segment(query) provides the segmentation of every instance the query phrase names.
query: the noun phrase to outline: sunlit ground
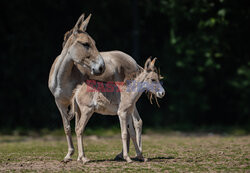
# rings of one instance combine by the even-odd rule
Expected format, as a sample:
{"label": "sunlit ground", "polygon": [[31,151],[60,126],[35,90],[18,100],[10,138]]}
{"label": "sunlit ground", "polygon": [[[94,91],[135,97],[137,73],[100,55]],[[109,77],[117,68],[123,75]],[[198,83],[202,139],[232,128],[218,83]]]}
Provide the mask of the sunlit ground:
{"label": "sunlit ground", "polygon": [[[161,134],[152,133],[143,135],[143,146],[144,156],[148,158],[148,162],[141,162],[135,161],[129,164],[124,161],[114,161],[113,159],[121,150],[121,142],[119,134],[107,137],[90,136],[84,137],[84,143],[86,156],[92,161],[84,165],[76,161],[78,151],[74,154],[72,162],[66,163],[61,162],[66,154],[67,148],[66,139],[62,136],[54,136],[50,135],[41,137],[5,136],[0,136],[0,172],[5,171],[16,171],[49,172],[64,171],[81,172],[85,171],[98,172],[115,172],[119,171],[136,172],[140,171],[151,172],[214,172],[222,171],[223,172],[246,172],[250,171],[250,136],[224,136],[209,134],[198,135],[194,134],[189,135],[185,134],[175,133]],[[130,155],[132,158],[136,155],[131,141],[130,150]],[[76,141],[75,136],[73,141]],[[77,148],[75,142],[75,148]]]}

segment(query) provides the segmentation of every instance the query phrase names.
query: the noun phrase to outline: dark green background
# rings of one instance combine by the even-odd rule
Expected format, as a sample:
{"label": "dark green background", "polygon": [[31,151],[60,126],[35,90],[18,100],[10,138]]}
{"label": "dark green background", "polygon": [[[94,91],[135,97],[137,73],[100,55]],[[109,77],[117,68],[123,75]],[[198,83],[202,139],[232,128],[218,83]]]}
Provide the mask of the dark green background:
{"label": "dark green background", "polygon": [[[1,1],[0,20],[1,47],[0,56],[0,70],[1,76],[0,97],[0,129],[22,128],[33,129],[49,128],[53,129],[62,127],[61,118],[55,104],[54,99],[47,86],[49,70],[56,56],[60,54],[64,33],[72,28],[82,12],[87,14],[92,13],[92,18],[87,31],[95,40],[100,51],[121,50],[133,56],[141,66],[149,55],[156,56],[159,60],[157,64],[161,69],[161,73],[165,77],[164,84],[167,93],[164,99],[160,100],[161,106],[160,110],[156,105],[150,105],[145,95],[140,99],[137,105],[145,126],[158,127],[170,127],[174,125],[182,127],[220,126],[233,126],[248,127],[250,123],[250,36],[250,10],[247,0],[216,0],[212,1],[204,0],[136,0],[75,1],[57,0],[5,0]],[[118,125],[117,117],[94,116],[89,123],[89,127],[104,127]]]}

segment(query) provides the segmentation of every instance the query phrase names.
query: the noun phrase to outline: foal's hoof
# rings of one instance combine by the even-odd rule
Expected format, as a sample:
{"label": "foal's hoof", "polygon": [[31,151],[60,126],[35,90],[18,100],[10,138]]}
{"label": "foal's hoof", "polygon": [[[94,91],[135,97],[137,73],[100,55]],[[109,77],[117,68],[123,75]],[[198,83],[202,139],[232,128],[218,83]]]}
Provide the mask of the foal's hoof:
{"label": "foal's hoof", "polygon": [[127,163],[132,163],[132,159],[131,161],[130,157],[128,157],[125,159]]}
{"label": "foal's hoof", "polygon": [[72,161],[72,159],[70,158],[66,158],[65,156],[64,160],[61,161],[64,163],[66,163]]}
{"label": "foal's hoof", "polygon": [[148,160],[148,159],[141,156],[136,156],[134,159],[137,161],[143,162],[147,162]]}
{"label": "foal's hoof", "polygon": [[130,159],[126,159],[127,163],[132,163],[133,161],[129,158]]}

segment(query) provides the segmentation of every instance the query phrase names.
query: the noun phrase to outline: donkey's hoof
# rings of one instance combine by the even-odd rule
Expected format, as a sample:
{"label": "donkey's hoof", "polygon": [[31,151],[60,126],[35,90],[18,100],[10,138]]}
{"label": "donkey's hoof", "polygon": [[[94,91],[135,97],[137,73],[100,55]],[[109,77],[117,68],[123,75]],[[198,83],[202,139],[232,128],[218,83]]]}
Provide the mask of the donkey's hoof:
{"label": "donkey's hoof", "polygon": [[81,157],[83,158],[78,158],[77,161],[83,163],[81,164],[85,164],[91,160],[85,157]]}

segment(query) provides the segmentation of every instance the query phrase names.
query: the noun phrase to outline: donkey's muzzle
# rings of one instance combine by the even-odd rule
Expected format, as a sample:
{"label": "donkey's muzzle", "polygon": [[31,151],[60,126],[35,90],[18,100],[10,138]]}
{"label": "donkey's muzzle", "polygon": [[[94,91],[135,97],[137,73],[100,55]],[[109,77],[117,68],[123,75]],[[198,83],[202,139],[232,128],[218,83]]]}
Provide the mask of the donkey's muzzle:
{"label": "donkey's muzzle", "polygon": [[97,75],[101,75],[105,70],[105,64],[102,57],[100,56],[99,55],[99,59],[97,63],[93,66],[91,70],[92,74]]}
{"label": "donkey's muzzle", "polygon": [[100,67],[94,68],[92,70],[94,75],[101,75],[104,71],[104,67],[102,66],[98,66]]}

